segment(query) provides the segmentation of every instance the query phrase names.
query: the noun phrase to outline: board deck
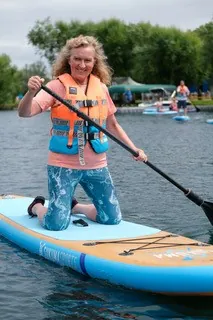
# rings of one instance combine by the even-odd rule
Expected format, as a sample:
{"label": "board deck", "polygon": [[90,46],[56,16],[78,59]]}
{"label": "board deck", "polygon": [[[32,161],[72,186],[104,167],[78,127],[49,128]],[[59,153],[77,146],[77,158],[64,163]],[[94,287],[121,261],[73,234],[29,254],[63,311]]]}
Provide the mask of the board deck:
{"label": "board deck", "polygon": [[[44,235],[53,238],[53,239],[73,241],[84,240],[101,240],[116,239],[150,235],[155,234],[161,230],[125,221],[123,221],[118,225],[109,225],[97,224],[97,223],[87,219],[84,215],[79,215],[81,214],[71,216],[71,222],[69,226],[66,230],[60,231],[50,231],[43,228],[39,223],[38,218],[30,218],[27,212],[27,208],[33,200],[33,198],[19,197],[7,197],[1,201],[0,209],[0,213],[6,217],[10,219],[17,224],[27,229],[35,232],[39,235]],[[83,218],[87,222],[89,226],[87,227],[78,226],[72,223],[72,221],[78,219],[79,217]],[[48,204],[48,201],[45,202]]]}

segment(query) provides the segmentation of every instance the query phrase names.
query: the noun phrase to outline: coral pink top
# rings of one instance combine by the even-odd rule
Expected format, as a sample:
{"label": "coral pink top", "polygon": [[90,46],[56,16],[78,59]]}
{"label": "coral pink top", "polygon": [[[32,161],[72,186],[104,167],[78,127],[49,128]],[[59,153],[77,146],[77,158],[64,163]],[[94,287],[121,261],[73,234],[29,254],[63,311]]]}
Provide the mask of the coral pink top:
{"label": "coral pink top", "polygon": [[[57,166],[68,168],[85,170],[90,169],[95,169],[105,167],[107,163],[106,153],[96,154],[92,149],[89,143],[87,142],[84,149],[84,154],[85,164],[84,166],[80,165],[79,159],[79,155],[68,155],[56,153],[49,151],[48,160],[48,165]],[[33,99],[33,103],[37,103],[39,105],[43,112],[56,103],[56,99],[44,91],[42,89]],[[60,81],[56,79],[51,81],[46,86],[61,97],[65,99],[65,94],[66,94],[64,85]],[[106,85],[102,84],[103,88],[105,92],[108,105],[108,116],[113,115],[116,111],[116,107],[112,101],[107,88]],[[82,89],[85,89],[86,86],[82,86]]]}

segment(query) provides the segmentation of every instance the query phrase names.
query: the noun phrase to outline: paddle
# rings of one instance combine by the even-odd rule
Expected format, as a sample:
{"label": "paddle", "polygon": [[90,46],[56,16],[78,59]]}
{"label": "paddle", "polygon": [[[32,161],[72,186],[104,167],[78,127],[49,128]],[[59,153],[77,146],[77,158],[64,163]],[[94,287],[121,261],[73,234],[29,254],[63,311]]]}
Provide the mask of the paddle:
{"label": "paddle", "polygon": [[199,108],[192,102],[193,101],[188,98],[188,100],[191,104],[196,110],[196,112],[200,112],[200,108]]}
{"label": "paddle", "polygon": [[[205,201],[197,195],[191,190],[190,189],[186,189],[170,177],[155,166],[150,162],[148,161],[146,162],[144,162],[144,163],[163,177],[170,182],[184,193],[186,197],[202,208],[204,211],[211,224],[213,225],[213,203]],[[77,109],[78,103],[74,106],[72,105],[67,101],[59,96],[54,92],[47,87],[43,85],[42,84],[41,88],[71,110],[75,112],[78,116],[86,121],[87,121],[92,125],[97,128],[109,137],[118,144],[129,152],[134,156],[137,157],[138,153],[136,152],[131,148],[123,142],[117,138],[106,129],[102,127],[85,114]]]}

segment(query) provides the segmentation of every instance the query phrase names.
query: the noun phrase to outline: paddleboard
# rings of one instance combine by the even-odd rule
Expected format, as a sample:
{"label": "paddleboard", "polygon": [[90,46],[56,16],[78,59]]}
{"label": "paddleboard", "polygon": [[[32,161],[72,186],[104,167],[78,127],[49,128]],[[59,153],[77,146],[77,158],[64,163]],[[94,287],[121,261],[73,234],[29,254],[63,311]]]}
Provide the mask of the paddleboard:
{"label": "paddleboard", "polygon": [[208,119],[205,121],[209,124],[213,124],[213,119]]}
{"label": "paddleboard", "polygon": [[8,240],[32,253],[37,254],[57,264],[69,267],[80,273],[93,278],[105,280],[111,283],[133,289],[169,295],[191,295],[200,296],[213,295],[213,246],[155,228],[139,224],[123,221],[118,225],[102,225],[83,218],[89,225],[85,227],[76,225],[72,222],[79,218],[76,214],[72,216],[68,229],[61,231],[49,231],[41,227],[37,218],[28,218],[27,207],[34,199],[12,195],[0,196],[0,235]]}
{"label": "paddleboard", "polygon": [[162,111],[157,111],[157,109],[155,108],[146,108],[148,109],[144,109],[143,114],[150,115],[164,115],[177,114],[177,111],[173,111],[168,109],[166,109]]}
{"label": "paddleboard", "polygon": [[182,115],[178,115],[174,117],[171,119],[178,121],[188,121],[191,119],[189,118],[191,117]]}

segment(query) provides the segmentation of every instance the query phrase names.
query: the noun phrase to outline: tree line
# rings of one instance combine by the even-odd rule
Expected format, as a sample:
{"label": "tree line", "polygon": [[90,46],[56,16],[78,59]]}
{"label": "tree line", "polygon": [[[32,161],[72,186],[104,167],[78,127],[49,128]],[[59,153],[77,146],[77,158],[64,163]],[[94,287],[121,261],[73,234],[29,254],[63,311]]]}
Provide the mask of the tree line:
{"label": "tree line", "polygon": [[[121,77],[130,76],[136,81],[142,83],[174,84],[177,85],[182,78],[189,85],[199,85],[205,80],[212,82],[213,66],[213,21],[201,26],[194,30],[183,31],[174,27],[163,27],[142,22],[136,24],[130,23],[126,23],[120,20],[116,19],[103,20],[99,22],[82,22],[74,20],[70,22],[57,21],[53,24],[48,17],[47,19],[41,21],[37,21],[34,26],[29,32],[27,36],[29,41],[36,49],[40,56],[46,59],[50,67],[53,63],[57,54],[66,42],[66,40],[81,34],[95,36],[102,43],[110,65],[114,71],[114,77]],[[25,93],[27,89],[27,79],[32,75],[37,74],[43,77],[47,80],[49,79],[47,68],[43,62],[39,61],[25,67],[20,70],[15,66],[13,66],[9,56],[2,54],[0,58],[0,105],[8,105],[13,104],[18,93]]]}

